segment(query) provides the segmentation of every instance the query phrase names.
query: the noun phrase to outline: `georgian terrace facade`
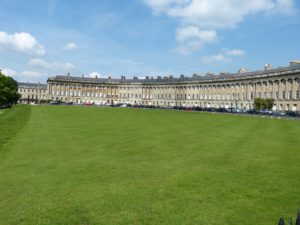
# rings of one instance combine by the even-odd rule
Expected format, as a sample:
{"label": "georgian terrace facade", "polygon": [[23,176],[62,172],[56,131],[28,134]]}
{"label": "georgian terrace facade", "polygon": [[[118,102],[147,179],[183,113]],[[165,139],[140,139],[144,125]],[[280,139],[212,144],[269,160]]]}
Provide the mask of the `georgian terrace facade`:
{"label": "georgian terrace facade", "polygon": [[233,107],[247,109],[253,109],[254,98],[275,98],[275,103],[273,109],[283,111],[300,111],[300,63],[291,63],[289,66],[275,69],[269,67],[262,71],[248,72],[241,72],[234,74],[223,73],[218,75],[208,74],[204,76],[193,75],[193,77],[187,77],[173,78],[172,76],[140,79],[136,78],[130,79],[126,79],[123,75],[121,79],[103,78],[94,78],[66,76],[57,76],[48,78],[48,95],[49,99],[78,103],[92,103],[102,105],[123,104],[156,106],[163,107],[170,107],[179,106],[183,107],[226,108]]}
{"label": "georgian terrace facade", "polygon": [[45,100],[48,99],[48,95],[47,86],[46,84],[36,83],[22,82],[18,82],[18,93],[20,94],[21,98],[19,99],[19,103],[27,103],[25,104],[33,103],[37,103],[41,100]]}

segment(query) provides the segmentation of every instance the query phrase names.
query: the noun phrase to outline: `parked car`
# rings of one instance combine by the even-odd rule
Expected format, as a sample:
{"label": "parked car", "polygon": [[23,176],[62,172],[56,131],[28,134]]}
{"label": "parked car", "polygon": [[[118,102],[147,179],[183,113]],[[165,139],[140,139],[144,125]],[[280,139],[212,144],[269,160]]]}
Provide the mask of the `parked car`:
{"label": "parked car", "polygon": [[227,112],[234,113],[239,113],[243,112],[242,109],[230,107],[230,108],[227,109]]}
{"label": "parked car", "polygon": [[90,106],[94,105],[94,102],[87,102],[83,103],[83,105]]}
{"label": "parked car", "polygon": [[243,113],[244,112],[243,109],[237,108],[233,108],[232,112],[235,113]]}
{"label": "parked car", "polygon": [[253,109],[250,109],[246,111],[248,114],[257,114],[257,111]]}
{"label": "parked car", "polygon": [[58,101],[52,101],[48,104],[53,105],[59,105],[62,104]]}
{"label": "parked car", "polygon": [[273,111],[273,115],[276,116],[281,116],[279,117],[286,116],[286,113],[281,111]]}
{"label": "parked car", "polygon": [[261,110],[259,110],[259,114],[266,115],[273,115],[273,111],[265,109]]}
{"label": "parked car", "polygon": [[300,116],[299,112],[295,111],[288,111],[287,110],[286,115],[293,117],[300,117]]}
{"label": "parked car", "polygon": [[218,108],[217,107],[216,112],[226,112],[226,109],[224,108]]}

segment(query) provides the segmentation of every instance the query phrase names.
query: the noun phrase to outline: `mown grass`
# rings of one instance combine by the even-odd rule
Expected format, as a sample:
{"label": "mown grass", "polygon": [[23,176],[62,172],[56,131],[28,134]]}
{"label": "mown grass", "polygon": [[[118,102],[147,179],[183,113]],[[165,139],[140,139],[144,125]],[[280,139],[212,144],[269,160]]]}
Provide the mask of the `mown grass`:
{"label": "mown grass", "polygon": [[31,109],[30,106],[16,106],[10,109],[0,109],[0,148],[18,133],[27,122],[30,116]]}
{"label": "mown grass", "polygon": [[[137,224],[177,224],[230,225],[277,224],[280,216],[294,216],[300,204],[300,136],[300,125],[298,121],[291,121],[177,111],[63,106],[33,106],[30,111],[27,107],[19,107],[5,112],[0,118],[6,115],[5,121],[11,120],[11,126],[23,127],[4,144],[0,152],[0,224],[45,225]],[[29,114],[28,122],[14,118]]]}

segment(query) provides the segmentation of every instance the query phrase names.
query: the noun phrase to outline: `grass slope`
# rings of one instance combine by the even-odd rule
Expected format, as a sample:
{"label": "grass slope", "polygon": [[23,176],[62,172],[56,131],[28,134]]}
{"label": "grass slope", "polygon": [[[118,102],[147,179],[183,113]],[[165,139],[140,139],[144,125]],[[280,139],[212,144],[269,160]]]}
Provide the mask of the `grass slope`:
{"label": "grass slope", "polygon": [[[29,120],[17,134],[6,143],[0,153],[0,225],[77,225],[112,224],[160,224],[247,225],[260,224],[271,225],[278,223],[279,215],[294,216],[300,204],[300,150],[300,125],[298,121],[288,121],[235,116],[175,111],[109,108],[49,106],[33,106],[31,111]],[[0,116],[15,118],[28,113],[28,107],[19,107]],[[19,126],[24,120],[16,120],[14,126]]]}
{"label": "grass slope", "polygon": [[31,109],[30,106],[16,106],[10,109],[0,109],[0,148],[18,133],[27,122],[30,116]]}

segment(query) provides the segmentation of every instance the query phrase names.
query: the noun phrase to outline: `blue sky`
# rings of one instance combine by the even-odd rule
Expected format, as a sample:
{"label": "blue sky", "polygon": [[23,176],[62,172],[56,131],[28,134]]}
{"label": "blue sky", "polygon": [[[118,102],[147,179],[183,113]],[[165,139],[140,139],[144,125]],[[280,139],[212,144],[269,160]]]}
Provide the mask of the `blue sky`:
{"label": "blue sky", "polygon": [[183,74],[190,76],[194,73],[204,74],[208,72],[235,72],[241,67],[256,70],[263,68],[264,64],[269,63],[276,67],[288,65],[290,59],[300,59],[300,26],[299,1],[293,0],[250,0],[246,1],[234,0],[99,0],[80,1],[76,0],[71,1],[65,0],[0,0],[0,67],[4,73],[12,76],[19,81],[46,82],[47,77],[70,72],[73,75],[120,77],[121,75],[142,77],[147,76],[168,75],[172,74],[176,76]]}

